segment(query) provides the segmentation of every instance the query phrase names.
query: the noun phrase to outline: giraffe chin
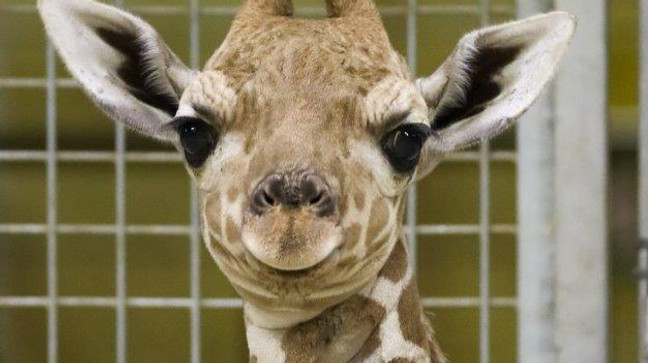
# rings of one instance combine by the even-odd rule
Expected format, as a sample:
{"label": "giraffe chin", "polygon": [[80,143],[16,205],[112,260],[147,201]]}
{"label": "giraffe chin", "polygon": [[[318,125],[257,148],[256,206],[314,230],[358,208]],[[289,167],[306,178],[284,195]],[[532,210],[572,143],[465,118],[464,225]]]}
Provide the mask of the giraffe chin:
{"label": "giraffe chin", "polygon": [[284,272],[288,275],[313,269],[322,264],[332,256],[335,255],[343,240],[343,232],[341,227],[332,220],[315,220],[286,215],[280,215],[257,218],[249,223],[244,223],[241,233],[241,239],[247,251],[257,260],[264,265],[277,271]]}

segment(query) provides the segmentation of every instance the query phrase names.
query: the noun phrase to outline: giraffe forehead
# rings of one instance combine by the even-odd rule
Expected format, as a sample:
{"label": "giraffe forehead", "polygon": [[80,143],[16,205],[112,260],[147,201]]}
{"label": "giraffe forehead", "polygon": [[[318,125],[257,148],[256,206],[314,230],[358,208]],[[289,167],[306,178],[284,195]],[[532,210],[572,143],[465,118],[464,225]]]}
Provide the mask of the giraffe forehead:
{"label": "giraffe forehead", "polygon": [[337,19],[253,18],[235,22],[223,45],[214,53],[189,91],[193,96],[187,98],[199,109],[213,114],[219,121],[245,129],[254,129],[257,122],[271,123],[274,129],[279,124],[290,124],[291,128],[309,127],[313,123],[317,125],[339,123],[331,131],[339,136],[347,132],[349,127],[358,126],[362,129],[369,125],[379,123],[394,108],[401,112],[408,108],[424,108],[424,103],[413,85],[406,62],[392,47],[381,23],[361,18],[352,23]]}
{"label": "giraffe forehead", "polygon": [[313,79],[319,76],[323,80],[334,80],[338,77],[371,83],[378,79],[382,78],[381,73],[393,73],[406,74],[407,70],[402,58],[397,56],[392,47],[381,23],[365,19],[359,19],[353,24],[333,19],[263,18],[252,18],[235,24],[224,43],[205,65],[205,70],[218,70],[228,74],[236,85],[241,85],[253,78],[263,77],[278,80],[291,76],[291,82],[301,78]]}

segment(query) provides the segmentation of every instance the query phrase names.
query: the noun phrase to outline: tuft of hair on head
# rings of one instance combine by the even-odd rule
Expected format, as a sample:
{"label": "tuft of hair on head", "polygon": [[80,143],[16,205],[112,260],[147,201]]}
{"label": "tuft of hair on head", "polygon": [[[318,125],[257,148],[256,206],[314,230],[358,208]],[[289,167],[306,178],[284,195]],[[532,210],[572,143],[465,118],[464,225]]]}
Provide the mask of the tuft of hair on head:
{"label": "tuft of hair on head", "polygon": [[326,0],[327,13],[329,17],[378,17],[378,12],[377,8],[372,0]]}
{"label": "tuft of hair on head", "polygon": [[294,8],[291,0],[247,0],[244,4],[241,10],[240,15],[244,15],[257,12],[265,15],[274,16],[292,16],[294,13]]}

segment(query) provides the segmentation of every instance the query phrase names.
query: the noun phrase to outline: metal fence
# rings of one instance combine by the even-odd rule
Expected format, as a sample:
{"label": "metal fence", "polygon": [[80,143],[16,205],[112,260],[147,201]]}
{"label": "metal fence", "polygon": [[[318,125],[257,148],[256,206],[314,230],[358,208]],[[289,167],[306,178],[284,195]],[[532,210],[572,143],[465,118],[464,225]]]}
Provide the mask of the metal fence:
{"label": "metal fence", "polygon": [[[408,194],[407,223],[414,264],[417,259],[417,237],[425,235],[479,235],[479,295],[449,298],[423,297],[424,307],[444,308],[479,307],[479,363],[490,363],[490,312],[493,307],[519,307],[519,361],[524,363],[539,362],[605,362],[606,330],[603,311],[606,305],[605,268],[598,271],[574,266],[579,260],[578,254],[591,252],[590,256],[605,257],[605,209],[603,205],[605,182],[605,157],[599,153],[604,131],[604,105],[605,83],[603,30],[604,0],[557,0],[556,7],[572,11],[581,17],[581,28],[575,47],[556,85],[527,116],[520,129],[518,143],[522,146],[519,158],[519,214],[520,226],[519,251],[518,297],[491,297],[490,292],[490,234],[517,234],[517,225],[490,223],[490,162],[516,163],[518,157],[515,152],[491,151],[488,142],[484,142],[479,150],[455,153],[446,162],[475,162],[479,164],[480,215],[478,224],[454,225],[424,225],[417,222],[417,190],[413,187]],[[126,163],[181,163],[181,158],[175,153],[126,151],[125,128],[117,125],[114,152],[59,151],[57,147],[57,93],[59,89],[78,87],[74,80],[56,78],[56,54],[49,42],[45,51],[47,78],[0,78],[0,88],[38,88],[46,90],[46,116],[47,140],[46,150],[0,150],[0,163],[23,162],[45,163],[47,176],[47,216],[45,224],[0,224],[0,234],[39,234],[47,237],[47,296],[0,296],[0,308],[43,307],[47,312],[47,363],[57,363],[59,355],[58,307],[71,306],[111,307],[115,309],[116,341],[116,362],[127,362],[127,307],[154,308],[158,307],[187,309],[190,313],[190,363],[201,363],[201,309],[241,309],[240,299],[202,297],[200,289],[201,270],[199,254],[201,250],[195,189],[187,191],[191,196],[190,221],[189,225],[130,225],[126,223]],[[190,237],[190,296],[185,298],[132,297],[127,294],[126,241],[130,235],[178,235]],[[57,292],[57,236],[66,234],[98,234],[114,236],[116,247],[116,294],[108,297],[62,296]],[[57,167],[60,162],[94,162],[115,164],[115,224],[62,224],[57,221]],[[407,16],[407,56],[411,70],[417,71],[417,17],[427,14],[472,14],[478,16],[482,25],[490,24],[492,14],[515,15],[515,7],[491,4],[490,0],[481,0],[473,5],[440,5],[418,4],[417,0],[408,0],[405,5],[381,7],[384,17],[395,15]],[[184,14],[189,17],[190,66],[199,68],[200,51],[201,15],[234,15],[235,7],[200,6],[199,0],[190,0],[185,4],[129,7],[121,0],[116,5],[125,7],[141,15],[166,14]],[[576,141],[562,139],[559,134],[570,134],[578,124],[576,114],[585,112],[595,124],[593,133]],[[540,0],[518,0],[518,14],[525,15],[553,8],[552,2]],[[564,100],[573,100],[580,92],[571,85],[586,82],[595,97],[579,106]],[[2,12],[35,12],[35,6],[1,5]],[[323,8],[299,8],[301,14],[322,14]],[[584,180],[597,183],[593,189],[581,188]],[[587,283],[581,289],[573,283],[584,276]],[[585,74],[577,69],[584,60],[589,64]],[[601,47],[590,53],[591,42],[599,42]],[[580,207],[591,211],[583,222]],[[584,168],[583,174],[573,175],[570,170]],[[588,328],[584,330],[572,331],[579,326]],[[599,71],[601,77],[591,77]],[[584,235],[574,235],[589,229]]]}

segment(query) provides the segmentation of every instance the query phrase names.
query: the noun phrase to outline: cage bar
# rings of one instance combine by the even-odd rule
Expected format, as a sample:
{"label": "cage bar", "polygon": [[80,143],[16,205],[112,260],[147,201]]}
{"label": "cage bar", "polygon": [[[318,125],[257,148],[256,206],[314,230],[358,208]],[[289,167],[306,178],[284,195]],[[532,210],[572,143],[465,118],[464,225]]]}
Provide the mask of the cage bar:
{"label": "cage bar", "polygon": [[[147,308],[184,308],[191,309],[195,303],[193,298],[134,297],[133,297],[128,297],[125,302],[128,307]],[[480,297],[428,297],[422,299],[422,303],[425,308],[442,308],[447,309],[478,308],[482,302]],[[100,297],[66,296],[56,298],[57,305],[68,307],[99,307],[114,308],[120,303],[116,297]],[[48,297],[28,296],[20,296],[18,297],[0,297],[0,307],[47,307],[51,301]],[[240,309],[243,305],[242,300],[237,298],[202,298],[198,300],[201,308],[210,309]],[[491,308],[515,308],[518,300],[514,297],[493,297],[490,301]]]}
{"label": "cage bar", "polygon": [[[607,219],[606,215],[607,177],[606,108],[607,97],[606,30],[606,0],[556,0],[556,7],[574,14],[578,20],[578,29],[561,66],[561,73],[556,82],[556,96],[555,181],[556,195],[555,199],[557,262],[556,329],[557,359],[558,363],[607,363],[608,336],[607,331],[608,290],[607,285]],[[582,97],[585,89],[588,97]]]}
{"label": "cage bar", "polygon": [[[479,164],[480,168],[479,187],[480,192],[479,211],[480,224],[479,245],[480,254],[479,257],[479,287],[480,291],[479,322],[479,359],[480,363],[490,363],[490,327],[491,323],[490,310],[491,299],[490,292],[490,247],[491,243],[490,234],[490,156],[490,141],[486,138],[481,140],[480,151],[480,160]],[[486,26],[490,24],[490,16],[491,0],[480,0],[480,22],[482,27]]]}
{"label": "cage bar", "polygon": [[[202,343],[201,334],[201,307],[200,302],[201,292],[200,288],[201,282],[200,273],[201,275],[200,256],[201,249],[200,236],[200,225],[199,208],[197,188],[192,181],[190,189],[190,266],[190,293],[191,297],[190,320],[190,363],[201,363],[201,347]],[[190,59],[189,64],[192,69],[199,70],[200,54],[200,0],[189,0],[188,5],[189,9],[190,31],[189,37],[190,41]]]}
{"label": "cage bar", "polygon": [[638,147],[639,151],[639,208],[638,215],[640,246],[638,260],[639,279],[638,294],[638,362],[643,363],[648,363],[648,275],[644,272],[648,271],[648,0],[640,0],[640,31],[639,35],[640,47],[640,118]]}
{"label": "cage bar", "polygon": [[[518,313],[518,362],[531,363],[552,363],[556,361],[554,345],[555,316],[554,309],[555,289],[555,253],[553,200],[554,196],[554,106],[554,90],[551,85],[519,122],[517,137],[519,163],[517,163],[518,181],[518,294],[519,298]],[[518,0],[518,17],[521,18],[553,10],[553,0]]]}
{"label": "cage bar", "polygon": [[116,123],[115,146],[115,204],[115,256],[116,260],[115,273],[115,277],[117,302],[115,311],[116,315],[116,348],[117,352],[116,357],[117,363],[126,363],[127,326],[126,315],[127,282],[126,257],[127,253],[126,246],[126,219],[125,214],[126,208],[125,204],[126,172],[125,161],[126,139],[124,127],[121,123]]}
{"label": "cage bar", "polygon": [[[482,225],[458,224],[436,224],[422,225],[420,224],[416,226],[416,233],[419,235],[479,235],[482,231]],[[187,236],[194,232],[194,226],[178,225],[126,225],[125,232],[128,235],[156,235],[179,236]],[[65,234],[110,235],[118,233],[118,229],[115,225],[105,224],[58,224],[55,229],[57,234]],[[48,230],[47,224],[0,224],[0,234],[46,234]],[[491,234],[516,234],[518,229],[516,225],[510,224],[491,224],[489,228]]]}
{"label": "cage bar", "polygon": [[47,76],[46,99],[46,106],[47,160],[46,164],[47,202],[47,223],[46,227],[47,243],[47,287],[49,300],[47,314],[47,359],[48,363],[56,363],[58,359],[58,307],[57,303],[58,287],[57,258],[57,236],[56,232],[57,220],[57,163],[56,159],[57,139],[56,135],[57,119],[57,92],[55,82],[56,62],[54,46],[49,40],[46,47],[46,72]]}
{"label": "cage bar", "polygon": [[[407,218],[408,240],[409,248],[410,266],[416,275],[417,267],[418,242],[417,229],[417,188],[416,183],[412,183],[407,192],[407,208],[406,212]],[[406,47],[408,65],[412,74],[416,75],[417,71],[417,50],[418,46],[417,35],[417,10],[418,0],[408,0],[407,25],[407,49]]]}
{"label": "cage bar", "polygon": [[[115,151],[58,151],[55,156],[57,161],[68,162],[101,162],[114,163],[116,158]],[[182,163],[182,156],[176,152],[136,152],[132,151],[125,153],[125,161],[132,163]],[[47,162],[48,155],[46,151],[30,150],[0,150],[0,162]],[[452,153],[445,157],[444,162],[478,162],[482,159],[479,152],[468,152],[458,152]],[[494,151],[489,153],[488,157],[491,162],[508,162],[515,163],[517,159],[516,153],[508,151]]]}
{"label": "cage bar", "polygon": [[[115,290],[116,296],[115,319],[116,329],[115,333],[116,345],[116,363],[126,363],[127,359],[127,318],[126,314],[127,302],[127,259],[126,232],[126,165],[125,161],[126,145],[126,139],[125,126],[118,122],[115,126],[115,223],[116,230],[115,235]],[[115,6],[121,7],[125,7],[125,0],[114,0]]]}
{"label": "cage bar", "polygon": [[[444,4],[433,5],[431,4],[420,4],[415,8],[417,13],[421,15],[480,15],[482,10],[479,5],[464,4],[466,5]],[[134,5],[129,7],[129,11],[143,15],[187,15],[191,10],[185,6],[167,5]],[[202,6],[199,10],[199,15],[231,16],[235,16],[238,6]],[[17,13],[35,13],[37,8],[33,5],[11,4],[0,4],[0,12]],[[392,5],[379,7],[382,16],[400,16],[407,15],[410,10],[409,5],[403,6]],[[309,16],[322,16],[327,14],[321,7],[313,6],[297,6],[296,11],[301,14]],[[490,7],[490,13],[496,15],[511,15],[515,13],[515,7],[504,4],[498,4]]]}

